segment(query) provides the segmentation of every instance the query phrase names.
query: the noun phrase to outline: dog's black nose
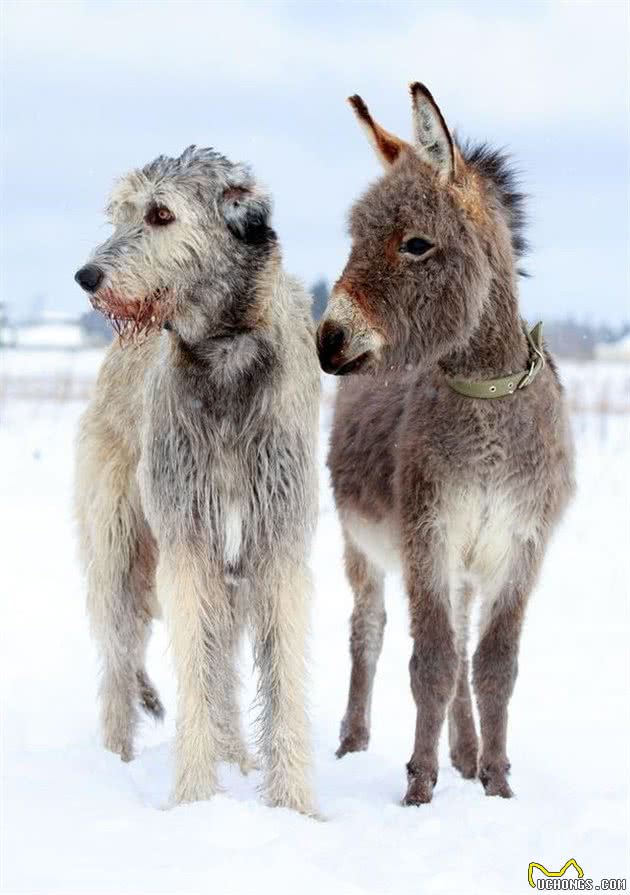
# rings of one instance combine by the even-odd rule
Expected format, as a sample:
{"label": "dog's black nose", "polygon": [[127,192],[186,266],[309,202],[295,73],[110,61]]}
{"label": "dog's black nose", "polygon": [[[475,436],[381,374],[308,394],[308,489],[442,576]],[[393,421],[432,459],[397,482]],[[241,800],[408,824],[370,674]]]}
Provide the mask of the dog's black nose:
{"label": "dog's black nose", "polygon": [[103,271],[94,264],[87,264],[76,272],[74,279],[85,291],[93,293],[97,290],[103,279],[104,275]]}
{"label": "dog's black nose", "polygon": [[335,373],[343,362],[343,354],[346,338],[346,332],[344,328],[337,324],[330,321],[324,321],[319,327],[317,335],[317,344],[320,363],[323,370],[328,373]]}

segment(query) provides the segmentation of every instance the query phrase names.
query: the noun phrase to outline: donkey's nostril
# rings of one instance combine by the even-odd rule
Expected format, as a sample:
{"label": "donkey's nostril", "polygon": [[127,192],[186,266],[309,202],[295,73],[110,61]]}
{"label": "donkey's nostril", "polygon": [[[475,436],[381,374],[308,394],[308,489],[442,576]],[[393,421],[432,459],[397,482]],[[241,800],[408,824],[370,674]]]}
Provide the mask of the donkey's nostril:
{"label": "donkey's nostril", "polygon": [[343,362],[342,357],[344,348],[346,341],[346,330],[337,324],[325,320],[319,327],[317,337],[318,352],[321,366],[326,373],[334,373]]}
{"label": "donkey's nostril", "polygon": [[104,275],[102,270],[93,264],[88,264],[81,268],[75,275],[74,279],[85,291],[94,293],[97,290],[103,279]]}

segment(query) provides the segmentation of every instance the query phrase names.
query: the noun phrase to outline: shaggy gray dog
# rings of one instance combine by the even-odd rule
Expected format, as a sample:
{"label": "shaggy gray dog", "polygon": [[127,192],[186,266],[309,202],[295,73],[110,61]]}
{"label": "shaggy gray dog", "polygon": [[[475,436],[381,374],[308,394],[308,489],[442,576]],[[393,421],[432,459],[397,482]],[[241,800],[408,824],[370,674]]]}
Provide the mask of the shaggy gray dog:
{"label": "shaggy gray dog", "polygon": [[178,681],[178,705],[175,802],[205,799],[217,791],[217,761],[236,761],[244,772],[253,766],[242,737],[237,698],[236,654],[245,622],[251,625],[259,674],[260,744],[265,767],[265,793],[269,802],[311,814],[309,731],[304,702],[305,642],[310,585],[307,558],[317,510],[316,450],[319,379],[307,298],[301,286],[283,272],[279,245],[270,223],[270,200],[244,165],[234,164],[212,150],[190,147],[178,158],[161,157],[119,181],[108,210],[115,229],[75,277],[121,335],[105,359],[94,396],[81,422],[77,448],[76,507],[88,584],[88,611],[103,666],[101,694],[104,744],[124,760],[131,760],[139,707],[159,719],[164,711],[145,670],[145,650],[152,619],[165,612]]}

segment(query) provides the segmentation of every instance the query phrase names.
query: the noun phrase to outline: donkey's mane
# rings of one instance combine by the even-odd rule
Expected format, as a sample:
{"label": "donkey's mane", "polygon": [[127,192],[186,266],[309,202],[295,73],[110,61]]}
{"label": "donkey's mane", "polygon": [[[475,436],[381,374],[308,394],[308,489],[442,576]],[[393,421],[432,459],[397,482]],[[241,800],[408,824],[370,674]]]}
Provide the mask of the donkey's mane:
{"label": "donkey's mane", "polygon": [[458,147],[467,165],[474,167],[482,176],[491,182],[505,211],[506,217],[511,233],[511,238],[515,259],[521,259],[528,249],[528,243],[524,234],[526,223],[525,205],[527,197],[520,189],[519,173],[510,156],[505,150],[495,148],[484,142],[478,143],[467,141],[461,143],[457,141]]}

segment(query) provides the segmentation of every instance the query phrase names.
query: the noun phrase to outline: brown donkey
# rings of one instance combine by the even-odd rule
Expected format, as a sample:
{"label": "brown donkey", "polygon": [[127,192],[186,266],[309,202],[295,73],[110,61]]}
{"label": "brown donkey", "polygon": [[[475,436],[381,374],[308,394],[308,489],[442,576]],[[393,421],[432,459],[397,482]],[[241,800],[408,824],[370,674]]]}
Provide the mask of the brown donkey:
{"label": "brown donkey", "polygon": [[[528,597],[534,587],[549,537],[573,491],[572,443],[561,388],[553,363],[542,346],[540,327],[528,334],[518,313],[517,264],[524,247],[522,197],[504,155],[485,147],[459,147],[454,141],[430,92],[418,82],[412,85],[414,141],[410,145],[379,127],[358,95],[349,100],[385,168],[385,175],[355,204],[350,217],[352,251],[317,333],[322,369],[338,375],[369,370],[373,376],[350,376],[339,387],[328,462],[344,534],[346,567],[356,600],[351,622],[352,673],[338,756],[368,747],[372,685],[384,631],[383,576],[390,566],[402,568],[409,598],[413,650],[410,663],[411,688],[417,707],[415,744],[408,771],[407,805],[430,802],[437,779],[439,735],[448,712],[451,762],[467,779],[478,775],[488,795],[511,796],[506,749],[508,703],[515,683],[519,640]],[[472,665],[481,732],[479,749],[470,696],[467,639],[471,602],[477,590],[481,594],[480,635]]]}

